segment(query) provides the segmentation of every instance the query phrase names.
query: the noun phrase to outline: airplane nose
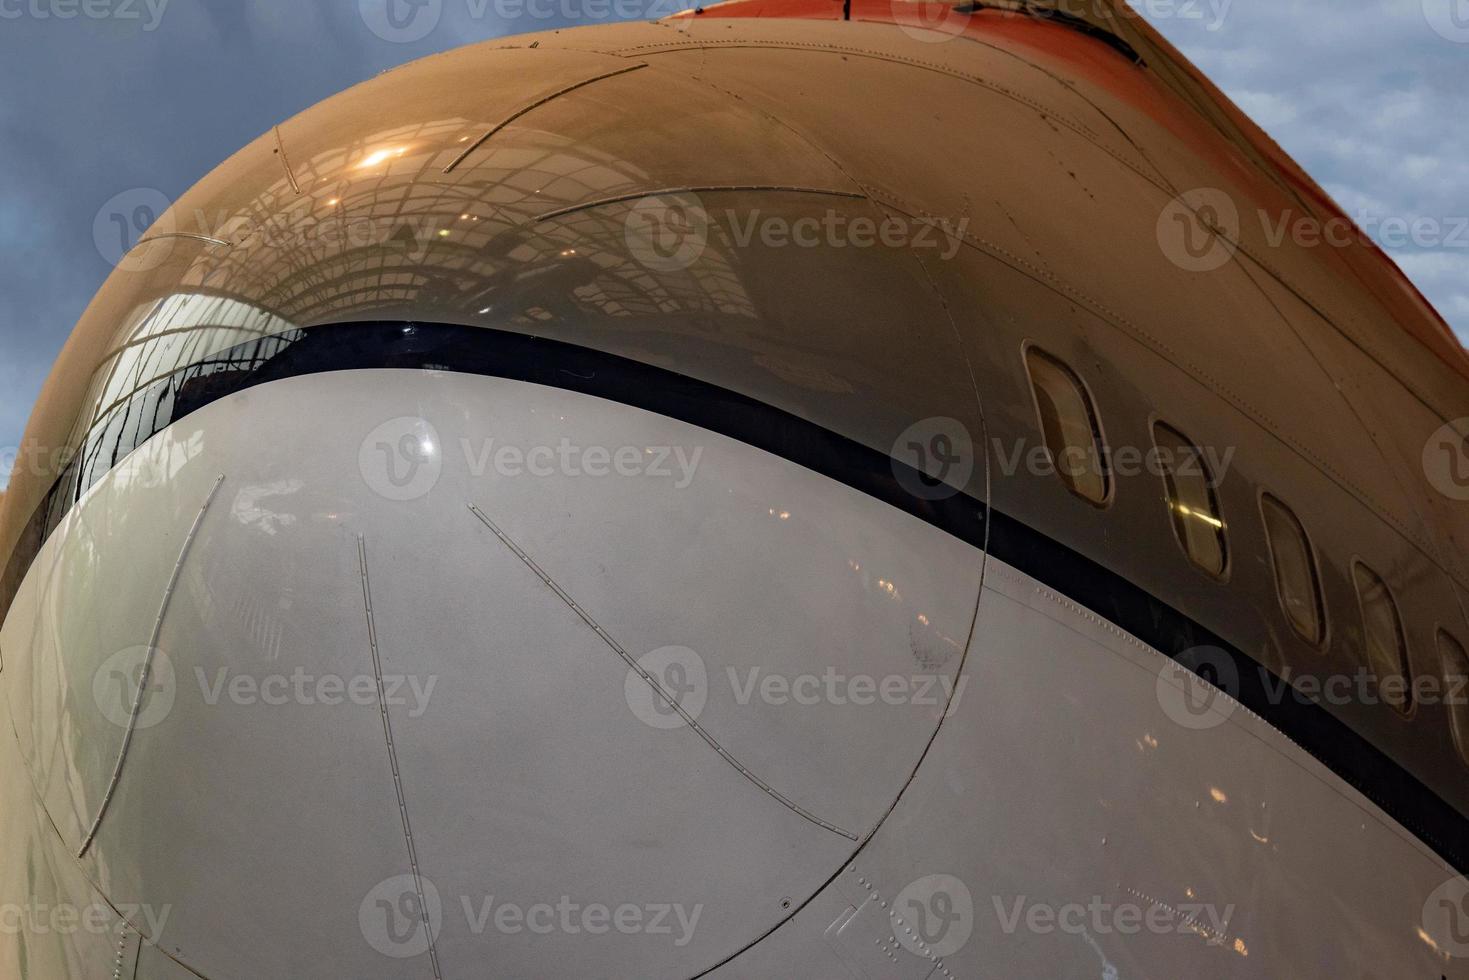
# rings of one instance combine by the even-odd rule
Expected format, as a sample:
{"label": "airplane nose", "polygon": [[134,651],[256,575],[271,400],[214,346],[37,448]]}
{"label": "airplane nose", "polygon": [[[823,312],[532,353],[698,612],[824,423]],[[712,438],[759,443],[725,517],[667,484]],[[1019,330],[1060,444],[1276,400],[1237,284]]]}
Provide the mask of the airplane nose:
{"label": "airplane nose", "polygon": [[[97,763],[46,750],[49,726],[66,746],[77,705],[38,682],[23,744],[59,791],[50,799],[69,845],[77,845],[101,890],[114,902],[172,909],[159,946],[205,976],[293,976],[330,962],[332,975],[362,977],[696,975],[757,940],[824,886],[888,809],[917,764],[948,703],[978,596],[978,553],[927,523],[808,468],[700,425],[589,394],[500,377],[402,369],[338,371],[279,380],[232,395],[190,414],[126,459],[77,510],[76,525],[112,512],[108,554],[149,553],[134,575],[109,566],[129,604],[154,611],[73,663],[97,669],[121,648],[149,662],[139,710],[88,723]],[[125,706],[142,673],[135,662],[57,687]]]}

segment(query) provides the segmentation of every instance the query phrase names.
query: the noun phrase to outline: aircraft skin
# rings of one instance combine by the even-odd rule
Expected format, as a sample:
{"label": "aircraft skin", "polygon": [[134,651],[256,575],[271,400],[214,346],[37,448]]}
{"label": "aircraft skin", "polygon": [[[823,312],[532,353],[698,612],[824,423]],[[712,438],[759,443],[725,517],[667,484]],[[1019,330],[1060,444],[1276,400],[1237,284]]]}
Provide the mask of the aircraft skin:
{"label": "aircraft skin", "polygon": [[[790,2],[726,4],[666,20],[510,37],[423,59],[331,98],[256,139],[176,202],[131,249],[85,313],[42,392],[0,514],[0,712],[0,977],[37,978],[799,977],[803,978],[1468,977],[1466,719],[1453,640],[1468,642],[1462,457],[1469,363],[1450,332],[1383,254],[1355,232],[1326,245],[1299,230],[1343,220],[1321,190],[1142,21],[1107,3],[1062,18],[1015,6]],[[1152,460],[1170,432],[1201,451],[1215,487],[1192,507]],[[1298,521],[1318,605],[1282,594],[1281,505]],[[1389,695],[1370,636],[1401,633],[1412,695]],[[1039,388],[1090,400],[1090,427],[1048,430]],[[1057,435],[1104,444],[1110,462],[1057,473]]]}

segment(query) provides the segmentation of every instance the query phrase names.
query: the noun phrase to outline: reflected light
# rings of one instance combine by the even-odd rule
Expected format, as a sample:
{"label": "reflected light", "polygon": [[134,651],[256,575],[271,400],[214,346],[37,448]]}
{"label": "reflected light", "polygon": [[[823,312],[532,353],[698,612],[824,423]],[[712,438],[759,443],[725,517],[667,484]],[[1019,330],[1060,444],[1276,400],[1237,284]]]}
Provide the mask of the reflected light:
{"label": "reflected light", "polygon": [[1181,503],[1174,506],[1178,513],[1184,516],[1193,518],[1216,528],[1222,529],[1224,525],[1223,521],[1208,514],[1193,509]]}
{"label": "reflected light", "polygon": [[357,164],[357,169],[366,169],[374,167],[394,157],[402,157],[408,147],[397,147],[374,151]]}
{"label": "reflected light", "polygon": [[1228,797],[1223,791],[1216,787],[1211,787],[1209,792],[1212,799],[1217,803],[1222,804],[1228,802]]}

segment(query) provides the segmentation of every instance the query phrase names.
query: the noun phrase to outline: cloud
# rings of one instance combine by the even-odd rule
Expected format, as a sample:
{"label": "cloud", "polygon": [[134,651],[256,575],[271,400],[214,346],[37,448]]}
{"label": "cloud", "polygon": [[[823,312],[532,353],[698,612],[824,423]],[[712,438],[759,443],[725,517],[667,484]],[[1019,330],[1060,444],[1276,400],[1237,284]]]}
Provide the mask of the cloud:
{"label": "cloud", "polygon": [[[1317,179],[1353,218],[1358,216],[1464,340],[1469,334],[1469,312],[1462,289],[1469,263],[1469,236],[1453,233],[1461,222],[1469,225],[1469,126],[1465,125],[1462,101],[1469,60],[1469,44],[1452,42],[1433,28],[1423,0],[1275,0],[1232,4],[1217,31],[1194,19],[1153,13],[1149,18]],[[1428,221],[1438,232],[1385,242],[1375,229]],[[1136,3],[1147,17],[1148,3]]]}

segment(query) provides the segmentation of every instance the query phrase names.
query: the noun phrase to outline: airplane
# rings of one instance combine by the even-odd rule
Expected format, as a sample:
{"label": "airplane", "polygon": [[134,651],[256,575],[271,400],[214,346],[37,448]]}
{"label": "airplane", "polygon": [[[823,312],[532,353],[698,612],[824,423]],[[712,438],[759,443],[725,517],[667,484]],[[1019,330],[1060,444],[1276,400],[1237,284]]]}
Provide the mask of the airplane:
{"label": "airplane", "polygon": [[849,980],[1004,978],[1469,977],[1469,869],[1468,358],[1447,325],[1388,258],[1269,137],[1122,1],[732,0],[659,19],[500,38],[410,63],[278,123],[162,212],[128,200],[114,208],[126,252],[75,328],[39,398],[1,512],[0,974],[29,979],[584,977]]}

